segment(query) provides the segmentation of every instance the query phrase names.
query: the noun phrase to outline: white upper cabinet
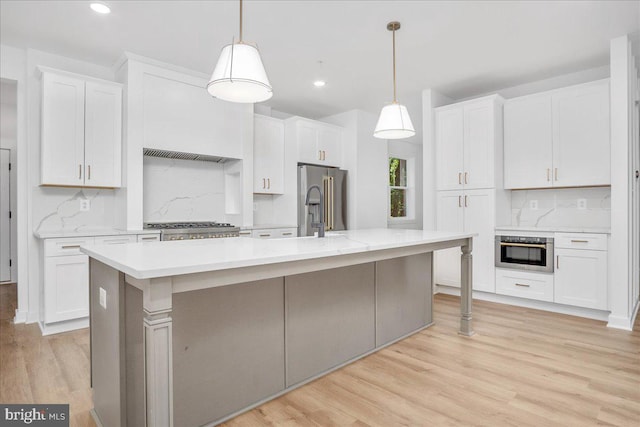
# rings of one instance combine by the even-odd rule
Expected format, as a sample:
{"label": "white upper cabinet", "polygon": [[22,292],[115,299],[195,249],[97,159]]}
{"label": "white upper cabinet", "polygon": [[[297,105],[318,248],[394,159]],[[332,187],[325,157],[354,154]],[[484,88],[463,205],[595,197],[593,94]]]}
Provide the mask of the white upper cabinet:
{"label": "white upper cabinet", "polygon": [[211,97],[204,88],[207,83],[197,78],[167,70],[157,69],[158,75],[148,73],[144,75],[144,104],[143,131],[144,147],[165,150],[208,155],[238,159],[243,157],[243,143],[248,142],[243,140],[243,132],[250,124],[244,119],[251,116],[246,114],[248,109],[252,109],[252,105],[225,102]]}
{"label": "white upper cabinet", "polygon": [[119,187],[121,183],[121,146],[122,88],[118,86],[101,84],[93,82],[87,82],[85,88],[85,184],[100,187]]}
{"label": "white upper cabinet", "polygon": [[340,167],[342,163],[342,129],[334,125],[297,117],[289,120],[295,128],[294,132],[298,154],[297,158],[298,162],[312,164],[336,167]]}
{"label": "white upper cabinet", "polygon": [[552,186],[552,156],[553,150],[552,113],[552,105],[550,96],[544,95],[536,95],[524,98],[516,98],[506,101],[504,107],[504,182],[505,188],[542,188]]}
{"label": "white upper cabinet", "polygon": [[284,194],[284,121],[269,117],[258,115],[254,115],[254,182],[253,189],[254,193],[267,194]]}
{"label": "white upper cabinet", "polygon": [[436,133],[437,177],[437,190],[454,190],[463,188],[463,137],[464,133],[463,124],[463,108],[453,108],[436,112]]}
{"label": "white upper cabinet", "polygon": [[609,101],[609,79],[564,90],[552,95],[553,109],[553,126],[554,144],[553,148],[554,186],[572,186],[610,185],[610,132]]}
{"label": "white upper cabinet", "polygon": [[609,80],[605,79],[563,89],[508,100],[505,105],[504,128],[505,126],[504,175],[505,188],[511,189],[526,188],[567,187],[610,185]]}
{"label": "white upper cabinet", "polygon": [[499,157],[501,130],[501,111],[502,99],[496,95],[446,106],[436,109],[436,124],[437,190],[474,189],[492,188],[496,187],[495,174],[496,157]]}
{"label": "white upper cabinet", "polygon": [[41,185],[58,186],[121,187],[122,86],[120,84],[47,69],[43,69],[42,77],[41,176]]}

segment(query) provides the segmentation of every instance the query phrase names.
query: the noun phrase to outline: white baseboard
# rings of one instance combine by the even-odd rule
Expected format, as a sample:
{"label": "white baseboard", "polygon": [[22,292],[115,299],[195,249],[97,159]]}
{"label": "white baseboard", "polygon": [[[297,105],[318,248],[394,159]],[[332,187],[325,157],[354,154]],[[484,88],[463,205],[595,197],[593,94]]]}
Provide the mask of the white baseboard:
{"label": "white baseboard", "polygon": [[[603,321],[610,320],[610,316],[608,311],[590,309],[570,306],[543,301],[534,300],[509,296],[477,291],[473,291],[473,298],[480,300],[534,309],[588,318]],[[436,293],[460,296],[460,289],[441,285],[436,285]]]}
{"label": "white baseboard", "polygon": [[13,320],[14,324],[17,324],[26,323],[27,319],[27,312],[23,311],[19,311],[17,308],[15,311],[15,316]]}
{"label": "white baseboard", "polygon": [[38,322],[41,332],[43,336],[65,332],[89,327],[89,318],[88,317],[84,318],[71,320],[53,323],[49,324],[45,324],[42,322]]}

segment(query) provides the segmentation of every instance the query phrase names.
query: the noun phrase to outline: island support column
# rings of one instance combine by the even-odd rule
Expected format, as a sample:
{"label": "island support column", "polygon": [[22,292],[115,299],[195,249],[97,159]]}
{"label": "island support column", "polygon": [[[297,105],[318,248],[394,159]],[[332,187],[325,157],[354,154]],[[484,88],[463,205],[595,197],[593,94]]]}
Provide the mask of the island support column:
{"label": "island support column", "polygon": [[473,238],[469,238],[465,240],[467,243],[461,247],[461,300],[460,304],[461,316],[459,334],[466,336],[472,336],[474,333],[472,325],[472,267],[473,263],[472,258],[472,254]]}
{"label": "island support column", "polygon": [[170,277],[151,279],[136,281],[135,287],[141,287],[143,291],[144,325],[145,392],[146,394],[145,403],[146,427],[173,427],[173,371],[172,348],[172,320],[171,316],[172,306],[172,281]]}

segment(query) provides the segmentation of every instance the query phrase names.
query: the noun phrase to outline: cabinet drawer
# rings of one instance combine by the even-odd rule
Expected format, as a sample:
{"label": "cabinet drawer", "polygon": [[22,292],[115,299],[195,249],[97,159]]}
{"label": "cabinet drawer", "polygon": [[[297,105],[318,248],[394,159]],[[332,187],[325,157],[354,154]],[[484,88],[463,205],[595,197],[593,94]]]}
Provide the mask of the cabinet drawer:
{"label": "cabinet drawer", "polygon": [[567,233],[555,233],[555,247],[558,248],[577,249],[600,250],[607,251],[607,244],[608,236],[604,234]]}
{"label": "cabinet drawer", "polygon": [[288,238],[297,237],[297,229],[295,228],[286,228],[284,229],[279,229],[273,230],[274,237],[279,238]]}
{"label": "cabinet drawer", "polygon": [[252,233],[252,237],[254,238],[269,239],[274,237],[274,235],[273,230],[261,230],[257,229],[259,230],[253,230]]}
{"label": "cabinet drawer", "polygon": [[137,235],[137,242],[151,242],[160,241],[160,235],[158,234],[143,234],[141,235]]}
{"label": "cabinet drawer", "polygon": [[106,245],[114,244],[118,244],[133,243],[137,241],[136,235],[117,235],[115,236],[101,236],[95,238],[95,244],[108,244]]}
{"label": "cabinet drawer", "polygon": [[554,300],[554,279],[553,274],[525,272],[516,270],[502,269],[498,268],[496,271],[496,293],[499,294],[525,298],[551,302]]}
{"label": "cabinet drawer", "polygon": [[70,238],[46,239],[44,243],[44,257],[56,256],[77,255],[82,254],[79,246],[93,244],[95,239],[92,237],[80,237],[78,238]]}
{"label": "cabinet drawer", "polygon": [[239,233],[239,237],[252,237],[252,230],[240,230]]}

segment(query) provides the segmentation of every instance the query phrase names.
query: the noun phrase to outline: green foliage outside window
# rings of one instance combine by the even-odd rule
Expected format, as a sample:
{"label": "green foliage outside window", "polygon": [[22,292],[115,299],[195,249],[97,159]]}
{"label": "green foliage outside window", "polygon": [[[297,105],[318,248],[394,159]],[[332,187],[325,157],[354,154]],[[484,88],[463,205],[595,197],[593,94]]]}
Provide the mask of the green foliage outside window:
{"label": "green foliage outside window", "polygon": [[389,175],[390,197],[390,217],[407,217],[406,206],[407,178],[406,161],[407,160],[395,158],[389,158]]}

